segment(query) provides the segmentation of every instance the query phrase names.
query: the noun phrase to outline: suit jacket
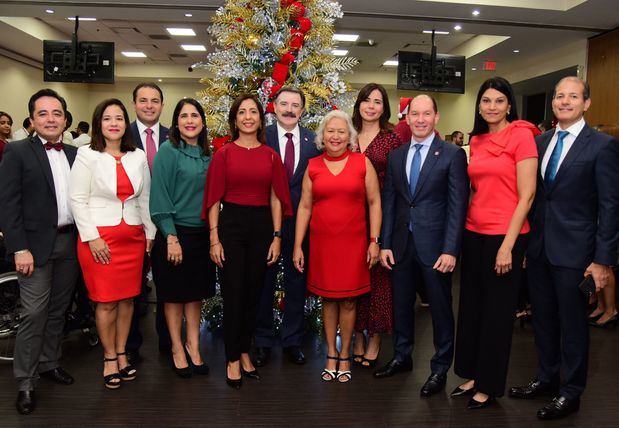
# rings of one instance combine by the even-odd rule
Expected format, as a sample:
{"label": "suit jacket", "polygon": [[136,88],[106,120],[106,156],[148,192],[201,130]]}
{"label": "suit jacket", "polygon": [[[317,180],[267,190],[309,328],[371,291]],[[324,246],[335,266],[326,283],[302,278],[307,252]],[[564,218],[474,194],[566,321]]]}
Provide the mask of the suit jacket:
{"label": "suit jacket", "polygon": [[382,194],[383,221],[382,228],[383,249],[392,249],[396,262],[402,259],[408,244],[408,228],[411,221],[413,225],[413,235],[418,255],[423,264],[432,266],[441,254],[445,253],[458,257],[466,215],[469,191],[466,156],[462,149],[435,136],[421,170],[415,192],[411,196],[406,172],[406,159],[411,143],[405,144],[389,153],[386,176]]}
{"label": "suit jacket", "polygon": [[144,225],[147,239],[154,239],[156,229],[150,218],[149,205],[150,184],[151,180],[145,153],[138,149],[132,152],[127,152],[121,159],[122,165],[130,180],[134,190],[134,194],[128,197],[123,203],[117,198],[117,182],[116,161],[111,155],[93,150],[89,147],[83,146],[78,149],[77,157],[71,171],[70,184],[70,199],[72,211],[80,234],[80,239],[84,242],[100,237],[96,226],[114,226],[120,224],[122,218],[129,225]]}
{"label": "suit jacket", "polygon": [[[140,149],[144,150],[141,138],[137,125],[136,121],[132,121],[130,126],[132,134],[133,141],[136,147]],[[169,129],[160,124],[159,125],[159,146],[168,139]]]}
{"label": "suit jacket", "polygon": [[[3,160],[0,165],[0,228],[4,233],[8,259],[12,258],[15,251],[29,249],[33,256],[35,266],[45,265],[53,250],[57,232],[58,221],[57,202],[52,172],[46,151],[39,138],[35,136],[8,144],[4,151]],[[71,166],[74,162],[77,149],[65,144],[63,150]]]}
{"label": "suit jacket", "polygon": [[530,216],[531,231],[527,257],[540,258],[544,252],[551,264],[556,266],[584,270],[592,261],[604,265],[615,265],[617,260],[617,245],[619,238],[619,144],[616,140],[585,125],[562,162],[552,184],[548,185],[541,175],[541,163],[555,130],[548,131],[536,138],[540,160],[538,169],[537,188],[534,206]]}
{"label": "suit jacket", "polygon": [[[303,127],[299,127],[300,131],[300,158],[296,169],[292,178],[289,183],[291,199],[295,216],[300,201],[302,189],[302,182],[304,174],[308,164],[309,159],[319,155],[321,153],[314,144],[315,134],[310,130]],[[266,137],[267,145],[273,149],[281,156],[279,144],[279,139],[277,129],[277,123],[266,127]]]}

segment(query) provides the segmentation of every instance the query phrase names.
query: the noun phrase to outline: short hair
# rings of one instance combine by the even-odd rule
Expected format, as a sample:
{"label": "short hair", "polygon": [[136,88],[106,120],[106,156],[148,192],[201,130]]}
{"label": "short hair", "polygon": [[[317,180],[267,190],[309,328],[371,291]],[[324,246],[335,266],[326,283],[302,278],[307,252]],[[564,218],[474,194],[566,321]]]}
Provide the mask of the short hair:
{"label": "short hair", "polygon": [[300,89],[290,86],[284,86],[278,90],[273,98],[274,101],[276,101],[280,94],[286,92],[298,94],[300,96],[302,105],[301,107],[305,109],[305,105],[306,101],[304,93]]}
{"label": "short hair", "polygon": [[88,123],[84,121],[80,121],[77,126],[77,130],[78,128],[81,132],[87,134],[90,128],[90,127]]}
{"label": "short hair", "polygon": [[0,111],[0,117],[5,116],[9,119],[9,125],[12,126],[13,124],[13,120],[11,116],[7,113],[3,111]]}
{"label": "short hair", "polygon": [[511,122],[518,119],[516,101],[511,84],[504,78],[497,76],[488,79],[482,83],[478,92],[475,106],[474,127],[470,134],[472,136],[484,134],[489,132],[489,128],[487,123],[481,115],[479,107],[482,96],[489,89],[494,89],[500,92],[507,97],[508,104],[510,105],[510,109],[506,117],[507,121]]}
{"label": "short hair", "polygon": [[418,98],[421,97],[425,97],[429,98],[432,102],[433,108],[434,113],[438,113],[438,105],[436,100],[433,96],[426,94],[422,94],[417,96],[410,99],[408,105],[408,113],[406,114],[409,114],[411,110],[410,109],[413,101]]}
{"label": "short hair", "polygon": [[456,130],[457,131],[453,131],[451,135],[452,139],[456,137],[457,137],[458,134],[462,134],[464,136],[463,132]]}
{"label": "short hair", "polygon": [[203,127],[198,137],[198,146],[202,149],[202,154],[210,156],[211,152],[207,132],[205,112],[201,104],[196,100],[192,98],[185,98],[178,101],[173,113],[172,122],[168,138],[173,146],[178,147],[182,138],[178,125],[178,118],[183,107],[188,104],[195,107],[203,122]]}
{"label": "short hair", "polygon": [[556,94],[556,90],[559,85],[565,81],[571,81],[579,83],[583,86],[583,98],[585,101],[589,99],[590,99],[590,87],[588,83],[584,80],[576,76],[566,76],[559,80],[555,86],[553,90],[553,98],[554,100]]}
{"label": "short hair", "polygon": [[228,123],[232,138],[231,141],[236,141],[239,137],[239,131],[236,125],[236,117],[243,101],[250,99],[254,101],[257,107],[259,114],[261,123],[257,135],[258,141],[263,144],[266,142],[265,133],[265,115],[263,107],[255,95],[249,94],[240,94],[234,101],[230,109],[228,119]]}
{"label": "short hair", "polygon": [[28,104],[29,117],[33,118],[35,106],[37,100],[43,97],[49,97],[56,98],[60,103],[62,107],[63,113],[66,116],[67,108],[66,100],[62,97],[55,91],[51,89],[46,88],[38,91],[30,97]]}
{"label": "short hair", "polygon": [[381,94],[383,101],[383,112],[379,119],[380,130],[383,132],[391,131],[393,129],[393,125],[389,121],[391,114],[390,106],[387,92],[382,85],[375,83],[370,83],[361,88],[360,90],[353,108],[352,123],[357,131],[361,131],[362,125],[362,118],[360,112],[360,104],[367,99],[374,90],[378,90]]}
{"label": "short hair", "polygon": [[71,126],[73,121],[73,117],[70,111],[66,110],[65,115],[65,119],[66,125],[64,130],[66,130]]}
{"label": "short hair", "polygon": [[130,127],[129,117],[126,108],[120,100],[115,98],[111,98],[103,101],[97,105],[94,111],[92,119],[92,136],[90,145],[90,149],[101,152],[104,152],[106,145],[105,139],[103,137],[101,125],[103,114],[107,107],[114,105],[119,106],[122,110],[126,126],[125,131],[121,139],[121,143],[120,148],[121,152],[125,152],[134,151],[136,148],[133,142],[132,133],[129,127]]}
{"label": "short hair", "polygon": [[157,90],[160,96],[162,104],[164,100],[162,89],[155,83],[153,82],[142,82],[135,87],[132,94],[133,101],[135,104],[137,96],[137,92],[142,88],[151,88]]}
{"label": "short hair", "polygon": [[348,145],[352,150],[356,150],[358,146],[357,138],[358,134],[353,124],[351,117],[345,112],[341,110],[332,110],[323,117],[316,132],[315,143],[318,150],[324,150],[323,135],[325,128],[332,119],[337,118],[343,119],[347,124],[349,132],[349,138]]}
{"label": "short hair", "polygon": [[30,117],[26,117],[23,121],[22,124],[23,128],[28,129],[31,125]]}

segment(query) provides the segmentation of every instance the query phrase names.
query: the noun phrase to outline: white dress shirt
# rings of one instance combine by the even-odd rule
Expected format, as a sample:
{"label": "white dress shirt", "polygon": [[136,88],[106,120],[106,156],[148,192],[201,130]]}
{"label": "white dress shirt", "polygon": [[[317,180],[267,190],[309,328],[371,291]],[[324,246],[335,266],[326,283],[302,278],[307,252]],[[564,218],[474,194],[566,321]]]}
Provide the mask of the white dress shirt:
{"label": "white dress shirt", "polygon": [[[563,131],[568,131],[568,135],[565,136],[563,140],[563,149],[557,167],[557,172],[558,172],[562,163],[577,137],[585,126],[585,121],[583,117],[581,119],[568,128]],[[541,176],[544,177],[547,165],[551,155],[557,143],[558,137],[558,132],[563,130],[557,125],[554,135],[552,137],[542,160],[541,171]]]}
{"label": "white dress shirt", "polygon": [[[58,226],[64,226],[75,223],[70,208],[69,193],[69,187],[70,165],[66,156],[63,150],[58,151],[54,149],[48,150],[44,149],[49,161],[52,173],[57,204]],[[48,143],[39,136],[39,140],[44,144]]]}
{"label": "white dress shirt", "polygon": [[410,182],[410,178],[411,162],[413,157],[416,150],[415,145],[420,144],[423,146],[419,149],[420,151],[421,159],[420,172],[422,168],[429,151],[431,143],[433,142],[435,135],[433,131],[426,139],[421,142],[411,139],[411,144],[409,149],[407,153],[406,164],[406,174],[409,184]]}
{"label": "white dress shirt", "polygon": [[22,128],[13,133],[13,138],[9,141],[19,141],[28,138],[29,135],[26,129],[22,127]]}
{"label": "white dress shirt", "polygon": [[152,136],[156,147],[158,152],[159,145],[159,141],[160,123],[158,122],[150,127],[145,125],[136,119],[136,124],[138,129],[142,144],[143,149],[148,156],[146,140],[147,134],[145,130],[149,128],[153,130]]}
{"label": "white dress shirt", "polygon": [[77,137],[73,139],[73,145],[78,148],[85,145],[89,145],[91,142],[91,138],[88,134],[84,133],[82,134],[81,134]]}
{"label": "white dress shirt", "polygon": [[293,144],[294,148],[294,167],[293,171],[295,171],[299,163],[300,157],[300,129],[298,125],[291,131],[287,131],[277,123],[278,140],[279,144],[280,153],[283,163],[285,160],[285,156],[286,146],[288,139],[285,134],[289,132],[292,133]]}

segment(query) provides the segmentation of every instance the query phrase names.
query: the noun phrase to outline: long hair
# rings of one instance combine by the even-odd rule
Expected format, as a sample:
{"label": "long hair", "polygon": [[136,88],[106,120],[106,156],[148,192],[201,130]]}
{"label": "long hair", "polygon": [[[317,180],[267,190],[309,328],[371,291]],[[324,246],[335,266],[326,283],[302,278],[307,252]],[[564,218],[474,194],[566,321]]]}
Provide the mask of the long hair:
{"label": "long hair", "polygon": [[198,101],[192,98],[184,98],[179,101],[174,109],[172,123],[168,137],[173,146],[178,147],[180,142],[182,139],[178,125],[178,118],[183,107],[188,104],[195,107],[203,122],[203,128],[198,136],[197,143],[201,149],[203,155],[211,156],[211,152],[207,134],[206,119],[204,109]]}
{"label": "long hair", "polygon": [[107,107],[114,105],[119,106],[123,113],[125,124],[125,131],[121,139],[120,150],[124,152],[134,151],[136,149],[130,129],[129,117],[126,108],[120,100],[115,98],[111,98],[103,101],[97,105],[93,113],[92,122],[92,136],[90,146],[91,149],[101,152],[104,152],[106,145],[101,126],[103,114]]}
{"label": "long hair", "polygon": [[511,84],[505,79],[499,76],[490,78],[483,82],[478,92],[475,107],[474,127],[470,134],[472,136],[484,134],[489,132],[489,128],[487,123],[480,114],[479,107],[482,96],[489,89],[494,89],[500,92],[507,97],[508,104],[510,105],[510,110],[506,117],[507,121],[511,122],[518,119],[516,101]]}
{"label": "long hair", "polygon": [[387,92],[382,85],[375,83],[369,83],[360,89],[355,103],[353,109],[352,121],[353,125],[357,131],[361,131],[362,125],[362,118],[360,112],[360,104],[367,99],[374,90],[378,90],[381,94],[383,103],[383,112],[379,119],[379,125],[382,132],[392,131],[393,126],[389,121],[391,114],[390,106]]}
{"label": "long hair", "polygon": [[265,115],[264,110],[257,97],[251,94],[241,94],[234,100],[229,113],[228,122],[233,142],[239,138],[239,131],[236,125],[236,118],[241,105],[243,101],[250,99],[254,101],[258,110],[260,118],[260,126],[257,133],[257,138],[259,142],[263,144],[266,143],[265,132]]}
{"label": "long hair", "polygon": [[[11,116],[7,113],[3,111],[0,111],[0,118],[5,117],[9,118],[8,119],[9,125],[10,126],[12,127],[13,123],[13,120]],[[12,134],[12,130],[10,128],[8,138],[11,138]]]}

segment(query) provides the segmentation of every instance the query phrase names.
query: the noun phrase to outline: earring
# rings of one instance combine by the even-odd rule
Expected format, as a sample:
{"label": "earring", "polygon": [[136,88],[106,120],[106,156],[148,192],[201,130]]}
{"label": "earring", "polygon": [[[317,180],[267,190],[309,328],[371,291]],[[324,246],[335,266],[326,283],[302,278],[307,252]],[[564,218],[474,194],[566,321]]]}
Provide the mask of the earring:
{"label": "earring", "polygon": [[509,115],[510,114],[510,110],[508,108],[507,115]]}

